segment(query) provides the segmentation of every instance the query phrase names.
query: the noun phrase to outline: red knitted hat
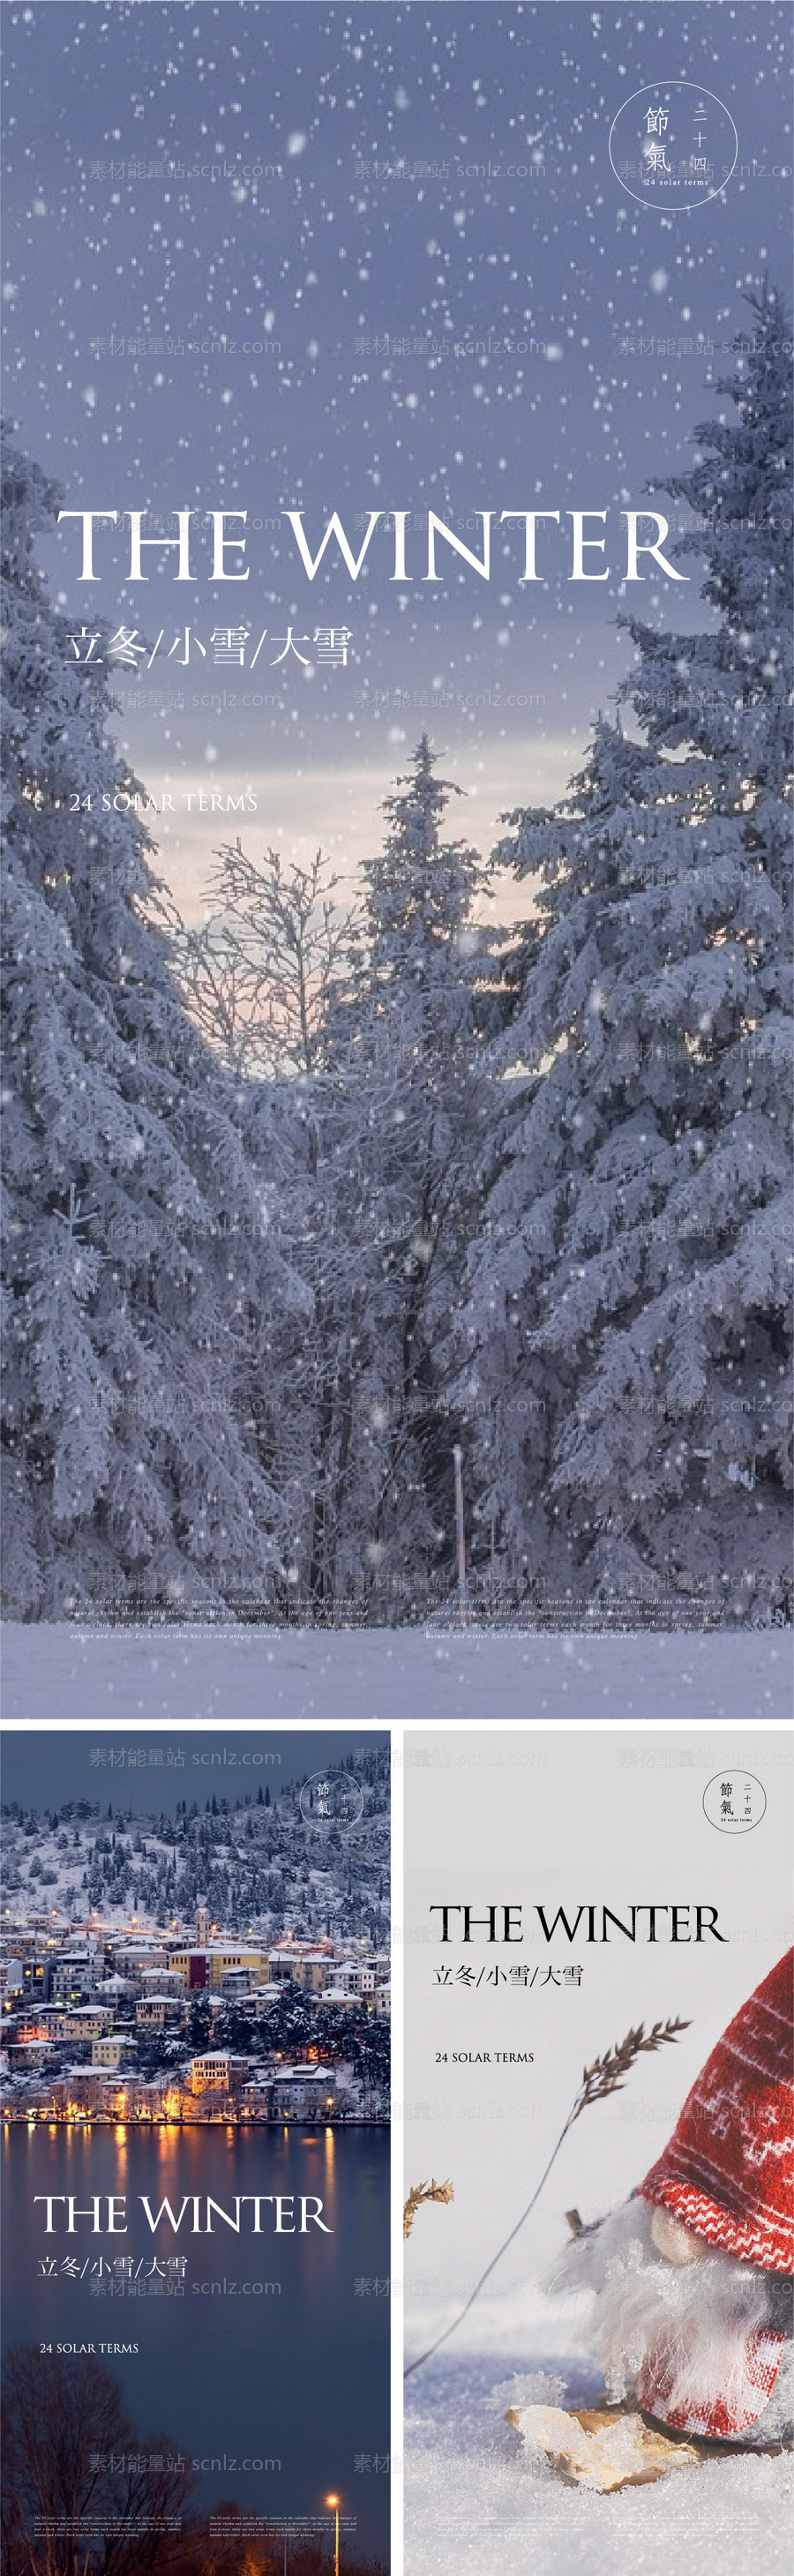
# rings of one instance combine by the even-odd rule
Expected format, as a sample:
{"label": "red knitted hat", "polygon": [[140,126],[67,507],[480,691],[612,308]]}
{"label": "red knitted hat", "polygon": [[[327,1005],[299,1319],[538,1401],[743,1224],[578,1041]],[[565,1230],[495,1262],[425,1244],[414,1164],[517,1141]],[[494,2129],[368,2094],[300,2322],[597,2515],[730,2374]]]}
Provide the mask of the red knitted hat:
{"label": "red knitted hat", "polygon": [[669,2143],[638,2189],[645,2199],[665,2206],[698,2235],[743,2261],[778,2273],[794,2270],[794,2088],[792,2084],[792,2024],[794,2020],[794,1950],[781,1960],[737,2013],[707,2061],[687,2099]]}

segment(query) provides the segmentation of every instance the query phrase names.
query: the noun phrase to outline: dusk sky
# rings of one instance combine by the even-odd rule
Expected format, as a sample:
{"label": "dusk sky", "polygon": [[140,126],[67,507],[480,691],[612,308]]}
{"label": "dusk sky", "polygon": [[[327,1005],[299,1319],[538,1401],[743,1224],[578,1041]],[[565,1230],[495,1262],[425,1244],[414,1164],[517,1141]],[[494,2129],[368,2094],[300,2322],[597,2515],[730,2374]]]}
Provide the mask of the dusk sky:
{"label": "dusk sky", "polygon": [[[50,1809],[69,1800],[85,1799],[136,1814],[174,1813],[180,1800],[203,1807],[206,1798],[226,1796],[232,1806],[268,1787],[274,1800],[289,1782],[303,1780],[324,1767],[340,1767],[359,1748],[356,1736],[326,1728],[293,1732],[272,1726],[216,1729],[191,1726],[156,1728],[131,1725],[112,1732],[98,1725],[88,1731],[36,1729],[35,1735],[6,1727],[3,1738],[2,1803]],[[388,1764],[388,1738],[370,1730],[360,1741],[368,1753],[383,1750],[384,1766]]]}
{"label": "dusk sky", "polygon": [[[728,344],[750,322],[743,296],[764,272],[787,279],[791,164],[787,13],[751,6],[420,6],[224,5],[72,4],[6,8],[5,406],[24,444],[64,486],[64,506],[148,510],[175,534],[174,509],[248,508],[248,584],[212,585],[206,522],[193,522],[194,589],[174,584],[172,556],[147,556],[148,588],[125,586],[129,537],[122,524],[97,533],[97,584],[81,586],[79,527],[71,522],[40,554],[77,627],[101,614],[136,629],[147,655],[117,675],[120,740],[152,796],[172,795],[174,814],[153,825],[162,867],[187,911],[197,910],[214,846],[228,836],[306,856],[320,840],[348,868],[379,844],[379,803],[425,723],[468,800],[455,824],[485,852],[504,808],[561,792],[629,657],[614,621],[629,600],[664,625],[699,623],[697,568],[688,591],[655,578],[625,593],[623,507],[644,505],[648,484],[685,462],[694,425],[719,405],[703,386],[731,366]],[[687,82],[713,151],[732,116],[738,135],[737,167],[721,194],[684,212],[635,202],[609,163],[609,130],[624,101],[658,81]],[[313,553],[335,507],[358,554],[367,510],[431,507],[480,553],[479,509],[559,509],[562,527],[538,535],[545,583],[522,588],[523,529],[495,530],[491,583],[440,546],[443,582],[425,585],[427,532],[408,531],[409,584],[392,583],[393,537],[379,527],[357,583],[332,547],[310,586],[288,527],[255,524],[301,508]],[[572,508],[606,510],[608,582],[570,586]],[[195,810],[199,790],[234,795],[251,786],[257,817],[227,825]],[[351,631],[347,668],[311,660],[316,625]],[[249,626],[244,669],[214,665],[213,629]],[[290,628],[309,669],[291,653],[274,668]],[[192,704],[227,692],[237,705]]]}

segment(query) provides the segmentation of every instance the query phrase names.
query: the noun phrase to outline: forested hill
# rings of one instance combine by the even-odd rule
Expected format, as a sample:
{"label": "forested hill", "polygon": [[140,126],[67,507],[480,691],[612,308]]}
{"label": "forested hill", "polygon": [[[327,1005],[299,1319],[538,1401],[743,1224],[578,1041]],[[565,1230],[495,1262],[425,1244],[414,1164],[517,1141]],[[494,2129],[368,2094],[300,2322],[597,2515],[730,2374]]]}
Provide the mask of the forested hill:
{"label": "forested hill", "polygon": [[357,1823],[305,1822],[299,1805],[299,1781],[274,1797],[266,1788],[237,1804],[215,1793],[202,1805],[184,1802],[176,1816],[133,1817],[124,1811],[123,1793],[93,1805],[83,1799],[46,1811],[7,1808],[4,1812],[4,1903],[15,1917],[54,1908],[80,1922],[93,1907],[103,1918],[135,1915],[138,1923],[163,1928],[177,1918],[192,1937],[196,1898],[204,1896],[213,1924],[269,1940],[288,1928],[299,1936],[369,1937],[385,1944],[388,1924],[389,1806],[383,1754],[371,1753],[356,1761],[355,1774],[363,1794],[363,1811]]}

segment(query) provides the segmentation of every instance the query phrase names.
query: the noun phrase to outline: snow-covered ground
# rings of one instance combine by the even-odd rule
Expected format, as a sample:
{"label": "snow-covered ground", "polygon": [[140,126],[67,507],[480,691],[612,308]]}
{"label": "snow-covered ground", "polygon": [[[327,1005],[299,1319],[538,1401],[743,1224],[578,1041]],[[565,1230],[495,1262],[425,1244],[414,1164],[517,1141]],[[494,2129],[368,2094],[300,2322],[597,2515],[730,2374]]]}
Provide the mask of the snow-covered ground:
{"label": "snow-covered ground", "polygon": [[91,1723],[226,1723],[302,1722],[317,1725],[459,1720],[628,1719],[639,1725],[677,1719],[759,1722],[790,1717],[789,1639],[775,1631],[567,1636],[428,1629],[319,1632],[268,1628],[102,1629],[9,1623],[4,1627],[4,1720],[68,1726],[90,1717]]}
{"label": "snow-covered ground", "polygon": [[476,2348],[441,2355],[406,2384],[406,2576],[482,2576],[489,2569],[497,2576],[758,2576],[775,2576],[790,2565],[791,2458],[716,2454],[699,2467],[684,2468],[655,2485],[606,2496],[565,2485],[545,2462],[530,2458],[520,2436],[503,2422],[507,2406],[525,2403],[587,2404],[597,2393],[557,2327],[491,2307]]}

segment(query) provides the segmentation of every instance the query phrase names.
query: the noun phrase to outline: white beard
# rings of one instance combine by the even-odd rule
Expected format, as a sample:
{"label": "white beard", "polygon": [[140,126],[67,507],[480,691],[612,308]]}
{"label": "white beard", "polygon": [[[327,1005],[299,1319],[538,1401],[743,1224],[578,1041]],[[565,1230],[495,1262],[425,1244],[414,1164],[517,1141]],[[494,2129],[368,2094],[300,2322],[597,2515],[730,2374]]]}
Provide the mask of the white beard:
{"label": "white beard", "polygon": [[701,2260],[677,2265],[658,2253],[652,2239],[653,2206],[637,2196],[573,2240],[545,2285],[550,2290],[585,2288],[596,2294],[594,2310],[580,2339],[602,2368],[609,2402],[636,2396],[648,2411],[696,2430],[720,2401],[737,2427],[746,2415],[748,2346],[752,2337],[774,2328],[781,2284],[720,2250],[709,2250]]}

